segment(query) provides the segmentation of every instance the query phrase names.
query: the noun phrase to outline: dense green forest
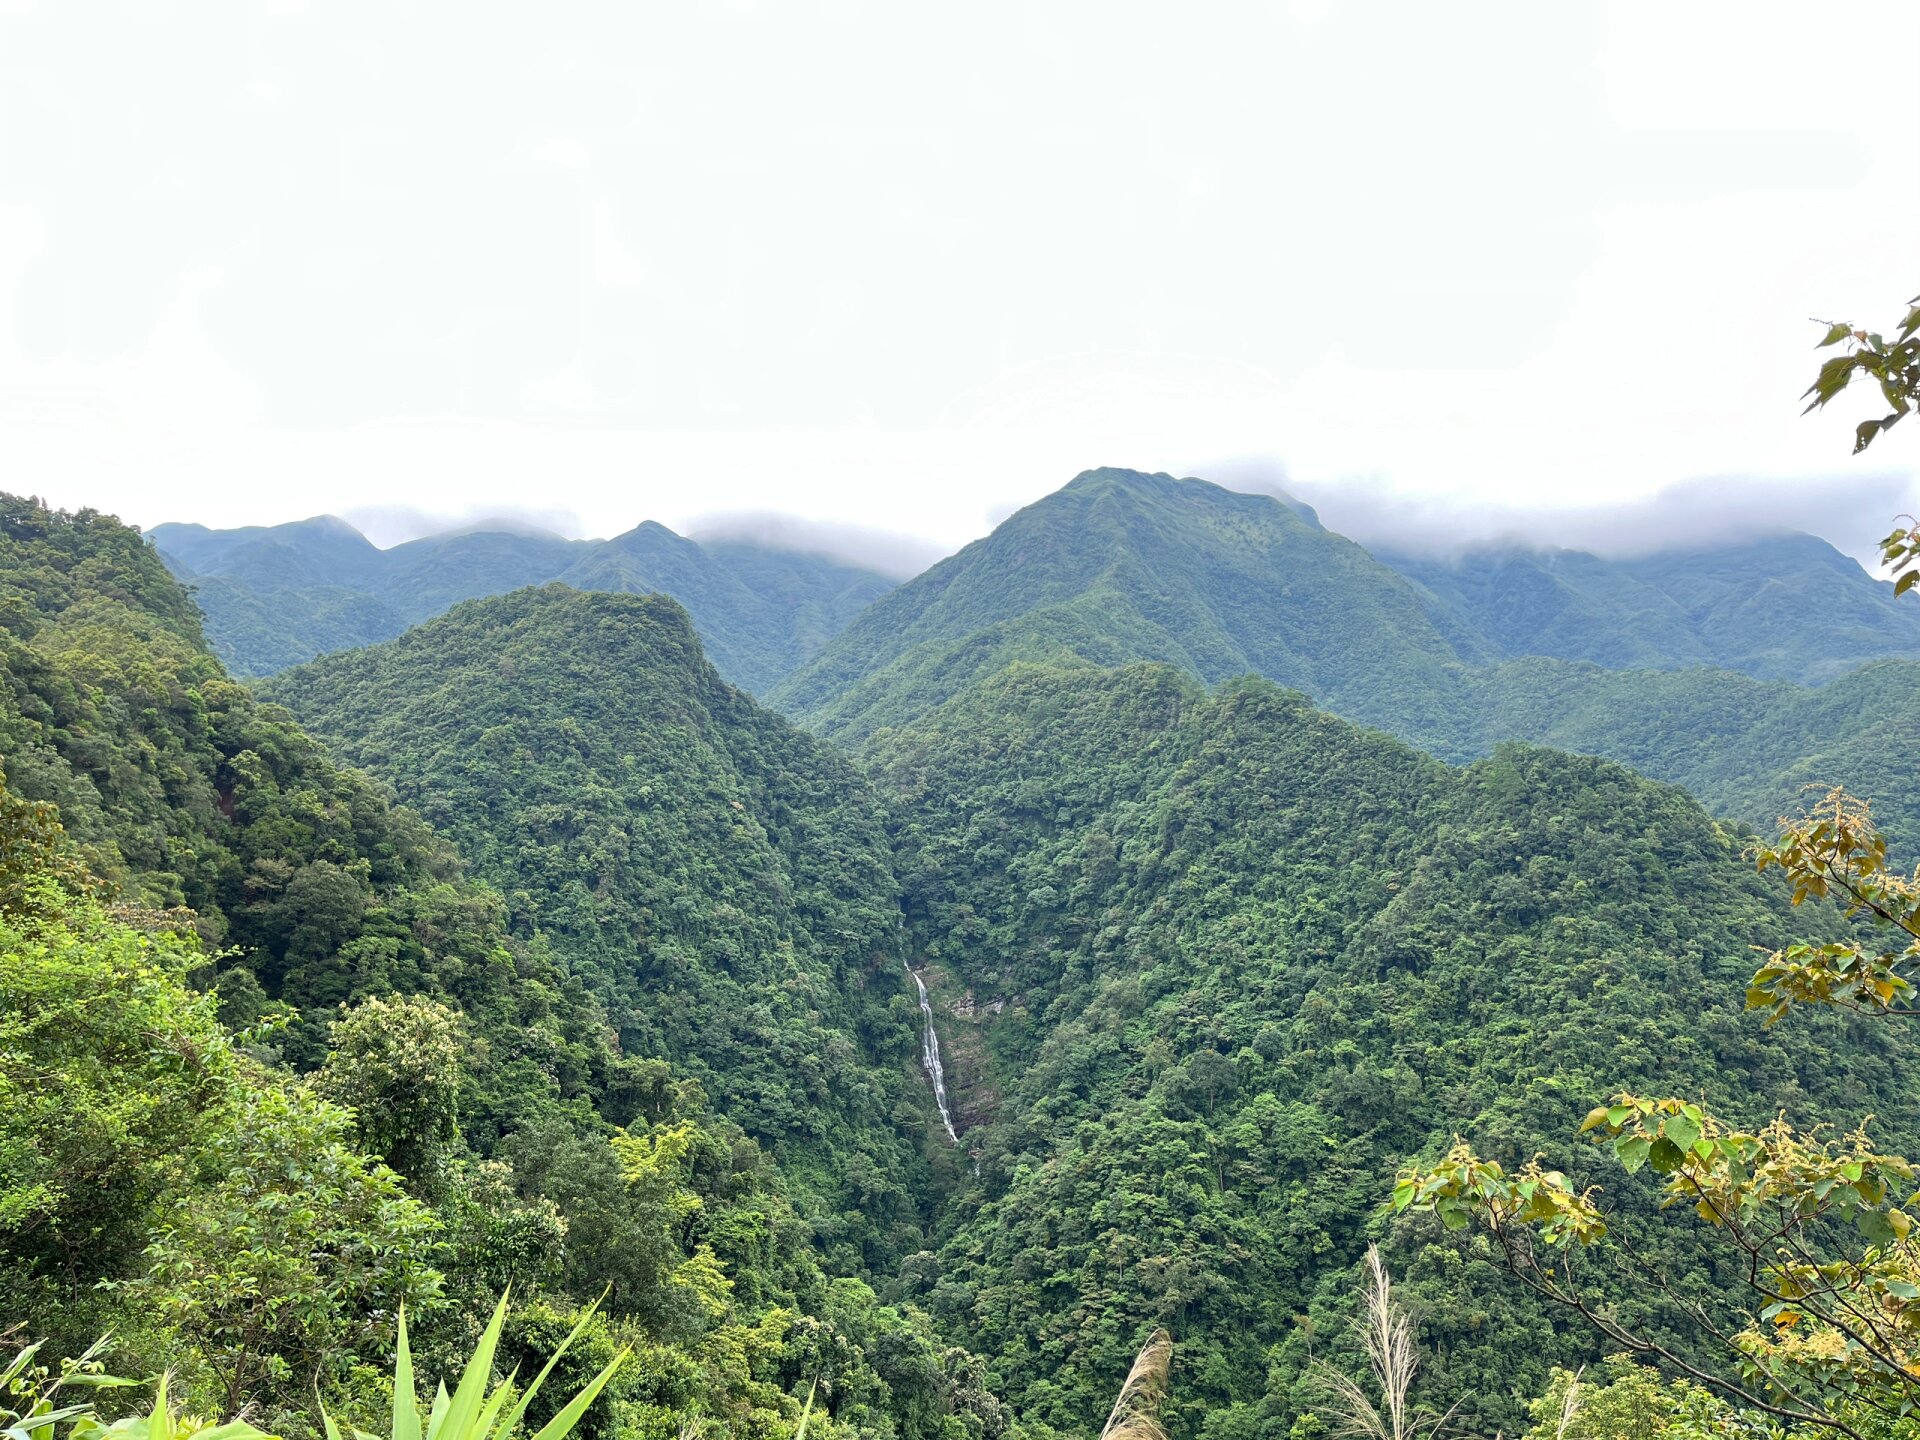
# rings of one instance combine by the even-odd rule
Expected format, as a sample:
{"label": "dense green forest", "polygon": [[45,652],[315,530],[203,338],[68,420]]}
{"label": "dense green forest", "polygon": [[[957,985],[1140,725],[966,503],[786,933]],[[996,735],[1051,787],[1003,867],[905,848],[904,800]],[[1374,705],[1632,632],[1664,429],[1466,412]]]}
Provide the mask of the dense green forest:
{"label": "dense green forest", "polygon": [[[1754,950],[1850,934],[1839,912],[1755,870],[1737,822],[1829,772],[1899,803],[1912,665],[1884,660],[1815,688],[1718,669],[1610,670],[1577,659],[1510,659],[1433,583],[1403,579],[1294,508],[1193,483],[1098,471],[877,604],[777,693],[857,751],[808,733],[728,682],[675,599],[547,584],[465,601],[394,639],[318,659],[247,688],[210,651],[194,601],[149,541],[109,517],[6,498],[0,517],[0,1269],[26,1330],[73,1357],[104,1333],[118,1374],[173,1372],[184,1404],[307,1437],[319,1404],[366,1425],[387,1405],[401,1304],[428,1374],[452,1372],[510,1289],[503,1367],[533,1371],[604,1294],[565,1363],[563,1394],[633,1347],[585,1423],[593,1437],[792,1436],[811,1394],[810,1426],[885,1440],[1043,1440],[1093,1434],[1143,1341],[1172,1333],[1174,1440],[1315,1440],[1335,1429],[1324,1374],[1365,1367],[1349,1327],[1367,1247],[1377,1243],[1417,1324],[1421,1398],[1470,1431],[1569,1440],[1554,1408],[1609,1349],[1578,1319],[1499,1279],[1483,1235],[1384,1207],[1396,1171],[1442,1154],[1457,1132],[1589,1182],[1605,1157],[1575,1139],[1583,1115],[1620,1086],[1658,1086],[1749,1122],[1874,1123],[1888,1149],[1914,1146],[1914,1042],[1868,1016],[1828,1009],[1770,1028],[1741,1005]],[[1682,1306],[1739,1278],[1699,1237],[1665,1232],[1647,1258],[1677,1281],[1668,1295],[1603,1272],[1593,1293],[1615,1314],[1685,1357],[1702,1345]],[[1587,1382],[1593,1414],[1685,1415],[1719,1434],[1758,1422],[1619,1363]],[[1396,696],[1426,751],[1314,706],[1327,693],[1358,709]],[[959,1143],[941,1123],[927,1071],[918,986],[928,995]],[[1516,730],[1694,778],[1696,797],[1609,760],[1501,741]],[[1615,1185],[1618,1216],[1652,1218],[1657,1189]],[[320,527],[348,580],[358,537]]]}
{"label": "dense green forest", "polygon": [[848,1265],[890,1268],[918,1245],[930,1172],[913,1138],[932,1121],[914,1067],[918,1015],[908,997],[887,842],[876,800],[849,761],[726,685],[705,660],[683,609],[664,597],[585,593],[555,585],[467,603],[391,643],[311,663],[266,685],[344,756],[391,783],[505,895],[512,928],[545,944],[605,1000],[625,1050],[669,1057],[699,1079],[722,1107],[833,1196]]}
{"label": "dense green forest", "polygon": [[[1491,1136],[1520,1156],[1543,1150],[1576,1175],[1592,1168],[1571,1136],[1598,1094],[1654,1080],[1762,1121],[1777,1104],[1797,1115],[1910,1117],[1911,1049],[1858,1018],[1767,1032],[1740,1008],[1751,943],[1780,943],[1790,929],[1782,896],[1742,862],[1739,843],[1684,795],[1607,762],[1514,746],[1461,771],[1318,711],[1267,682],[1243,681],[1210,696],[1166,666],[1106,671],[1016,667],[876,746],[876,770],[895,799],[903,901],[914,945],[969,1001],[981,1033],[973,1052],[993,1100],[974,1115],[987,1186],[922,1275],[926,1305],[998,1355],[1017,1413],[1070,1428],[1149,1320],[1185,1337],[1180,1406],[1193,1433],[1257,1436],[1293,1422],[1307,1356],[1341,1334],[1359,1253],[1379,1231],[1379,1176],[1458,1131]],[[1553,1363],[1578,1364],[1594,1342],[1581,1327],[1478,1278],[1429,1220],[1393,1231],[1388,1254],[1422,1302],[1430,1384],[1483,1434],[1515,1426]],[[1673,1324],[1628,1287],[1608,1298]],[[1683,1273],[1706,1265],[1699,1249],[1666,1257]]]}
{"label": "dense green forest", "polygon": [[386,640],[464,600],[556,580],[577,589],[672,595],[689,612],[709,658],[729,681],[753,692],[763,691],[816,652],[892,582],[871,571],[819,555],[729,537],[696,542],[651,521],[606,541],[576,541],[525,527],[481,526],[423,537],[382,551],[337,517],[320,517],[274,526],[220,530],[175,522],[154,527],[150,536],[177,577],[192,587],[211,647],[235,676],[264,677],[322,654]]}
{"label": "dense green forest", "polygon": [[[204,649],[192,602],[137,533],[107,517],[8,498],[0,515],[0,631],[8,868],[0,1029],[0,1256],[14,1318],[69,1356],[110,1331],[115,1364],[141,1374],[172,1366],[187,1403],[231,1411],[236,1396],[285,1434],[309,1433],[314,1387],[350,1415],[366,1404],[398,1300],[409,1300],[433,1354],[462,1348],[503,1286],[524,1296],[507,1343],[523,1359],[551,1347],[581,1303],[608,1291],[580,1364],[626,1340],[642,1347],[603,1400],[602,1434],[669,1435],[712,1421],[739,1433],[785,1434],[811,1378],[828,1386],[826,1416],[858,1433],[992,1435],[1005,1426],[977,1360],[936,1339],[923,1315],[886,1305],[863,1278],[862,1246],[911,1248],[917,1198],[906,1126],[875,1135],[849,1120],[883,1101],[823,1089],[847,1072],[849,1046],[874,1045],[873,1084],[899,1091],[912,1029],[884,919],[835,952],[878,982],[859,1040],[793,1019],[820,990],[819,953],[770,934],[752,1003],[702,1014],[661,995],[632,1010],[605,973],[570,970],[538,927],[515,927],[515,898],[469,879],[449,845],[363,773],[339,765],[282,710],[259,702]],[[720,811],[705,864],[756,892],[729,897],[774,925],[792,906],[766,848],[742,849],[762,821],[733,802],[790,806],[794,825],[816,823],[803,794],[666,794],[659,798]],[[761,1139],[718,1110],[694,1071],[622,1038],[661,1039],[689,1021],[738,1024],[743,1046],[723,1080],[750,1101]],[[751,950],[712,955],[675,938],[715,919],[699,901],[659,919],[662,962],[721,978]],[[833,1204],[873,1176],[897,1205],[891,1224],[849,1238]],[[698,653],[677,611],[672,631],[683,652]],[[777,1057],[759,1044],[780,1025]]]}

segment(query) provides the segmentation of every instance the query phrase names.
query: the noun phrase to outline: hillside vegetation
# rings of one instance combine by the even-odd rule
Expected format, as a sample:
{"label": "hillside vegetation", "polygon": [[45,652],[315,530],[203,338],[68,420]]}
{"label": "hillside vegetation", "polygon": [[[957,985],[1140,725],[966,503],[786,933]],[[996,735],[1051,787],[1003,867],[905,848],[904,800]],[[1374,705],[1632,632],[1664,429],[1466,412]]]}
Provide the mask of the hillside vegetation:
{"label": "hillside vegetation", "polygon": [[[1457,1134],[1594,1179],[1580,1121],[1620,1086],[1655,1085],[1752,1124],[1874,1121],[1887,1150],[1914,1144],[1914,1041],[1867,1016],[1829,1008],[1771,1028],[1740,1007],[1755,948],[1850,934],[1842,915],[1754,870],[1745,835],[1681,790],[1607,760],[1500,740],[1517,728],[1678,768],[1733,814],[1832,764],[1894,788],[1912,664],[1884,660],[1815,689],[1713,669],[1633,671],[1490,652],[1453,608],[1281,503],[1160,478],[1099,471],[876,605],[781,692],[816,694],[858,753],[807,733],[726,681],[674,599],[546,584],[464,601],[393,640],[311,661],[248,690],[207,649],[194,603],[141,536],[107,517],[7,498],[0,521],[0,1268],[23,1321],[71,1356],[105,1331],[122,1373],[173,1369],[190,1404],[309,1436],[315,1395],[357,1425],[381,1412],[401,1302],[442,1374],[512,1287],[511,1361],[538,1364],[604,1292],[559,1393],[635,1349],[586,1424],[592,1440],[717,1435],[792,1440],[800,1423],[879,1440],[1056,1440],[1091,1434],[1143,1342],[1173,1334],[1173,1440],[1319,1440],[1329,1422],[1317,1362],[1358,1369],[1347,1325],[1368,1246],[1378,1244],[1416,1318],[1423,1398],[1479,1434],[1523,1432],[1606,1347],[1588,1328],[1492,1274],[1486,1237],[1383,1208],[1398,1170],[1436,1161]],[[1680,1305],[1740,1279],[1696,1234],[1666,1231],[1646,1254],[1672,1293],[1596,1273],[1599,1302],[1682,1357],[1703,1345]],[[1472,763],[1455,765],[1246,670],[1284,671]],[[957,1144],[935,1116],[916,981],[925,985],[956,1111]],[[1655,1188],[1610,1184],[1617,1218],[1653,1217]]]}
{"label": "hillside vegetation", "polygon": [[389,782],[506,895],[512,928],[543,943],[606,1002],[625,1050],[668,1057],[699,1079],[723,1109],[839,1198],[851,1265],[897,1257],[918,1235],[916,1212],[928,1173],[894,1113],[926,1115],[923,1091],[910,1082],[918,1015],[907,994],[887,840],[864,780],[845,759],[724,683],[705,659],[683,609],[665,597],[583,593],[555,585],[468,603],[388,644],[323,659],[266,685],[346,757]]}
{"label": "hillside vegetation", "polygon": [[[818,748],[763,713],[730,738],[754,776],[660,766],[646,803],[686,820],[684,862],[657,912],[620,920],[655,932],[653,990],[625,965],[572,967],[570,914],[530,922],[525,903],[467,877],[451,846],[365,773],[340,765],[283,710],[255,699],[204,648],[193,603],[138,534],[108,517],[5,497],[0,525],[0,1263],[15,1320],[70,1357],[105,1333],[120,1373],[174,1372],[178,1398],[310,1435],[315,1393],[349,1418],[370,1422],[397,1301],[407,1301],[430,1360],[461,1353],[503,1286],[523,1295],[506,1342],[516,1360],[547,1355],[593,1296],[607,1299],[575,1361],[590,1375],[623,1342],[641,1347],[602,1402],[595,1434],[669,1436],[710,1423],[747,1435],[789,1433],[811,1379],[828,1385],[815,1427],[915,1437],[992,1437],[1006,1424],[977,1361],[866,1284],[865,1259],[918,1244],[917,1095],[894,1123],[913,1032],[894,949],[885,851],[869,817],[837,823],[805,790],[838,784],[844,769],[792,783],[782,770]],[[594,597],[660,623],[634,629],[709,676],[681,613],[664,601]],[[794,876],[781,872],[780,836],[839,824]],[[814,861],[874,885],[847,897],[817,895]],[[593,907],[597,873],[571,865],[552,893]],[[704,1070],[745,1111],[752,1133],[727,1115],[695,1077]],[[865,1027],[856,1037],[818,1021],[821,1000]],[[503,775],[522,759],[511,747],[479,755]],[[709,679],[732,720],[751,704]],[[804,926],[817,917],[847,928],[824,943]],[[870,979],[865,998],[840,993],[849,974]]]}
{"label": "hillside vegetation", "polygon": [[[1860,1018],[1771,1031],[1740,1009],[1753,944],[1780,944],[1791,928],[1781,894],[1744,863],[1740,845],[1684,795],[1606,762],[1516,746],[1460,770],[1323,713],[1263,681],[1238,682],[1211,696],[1174,670],[1014,667],[874,746],[876,771],[893,800],[904,908],[913,945],[967,997],[998,1103],[964,1139],[981,1154],[988,1191],[914,1277],[925,1305],[998,1356],[1018,1413],[1069,1428],[1149,1323],[1181,1335],[1187,1434],[1278,1434],[1301,1409],[1315,1333],[1337,1345],[1360,1252],[1380,1232],[1378,1176],[1462,1132],[1497,1136],[1504,1153],[1543,1154],[1578,1177],[1594,1165],[1570,1138],[1596,1097],[1642,1082],[1712,1099],[1746,1118],[1881,1115],[1911,1127],[1912,1050]],[[1462,1267],[1466,1251],[1426,1220],[1393,1231],[1388,1253],[1420,1299],[1432,1388],[1484,1434],[1521,1423],[1517,1402],[1592,1353],[1591,1334]],[[1622,1285],[1606,1298],[1676,1337],[1689,1328],[1655,1299]],[[1704,1250],[1664,1254],[1673,1273],[1706,1276]]]}

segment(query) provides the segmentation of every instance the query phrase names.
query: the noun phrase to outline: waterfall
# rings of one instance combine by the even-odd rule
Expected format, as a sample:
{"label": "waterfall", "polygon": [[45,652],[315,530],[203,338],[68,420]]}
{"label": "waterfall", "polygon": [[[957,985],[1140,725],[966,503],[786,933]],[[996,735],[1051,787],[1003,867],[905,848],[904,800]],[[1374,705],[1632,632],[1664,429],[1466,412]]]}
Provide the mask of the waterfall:
{"label": "waterfall", "polygon": [[917,987],[919,1004],[924,1019],[923,1042],[923,1067],[931,1082],[942,1123],[952,1143],[958,1147],[960,1143],[952,1118],[944,1081],[944,1071],[934,1019],[927,988],[919,973],[909,963],[907,967]]}

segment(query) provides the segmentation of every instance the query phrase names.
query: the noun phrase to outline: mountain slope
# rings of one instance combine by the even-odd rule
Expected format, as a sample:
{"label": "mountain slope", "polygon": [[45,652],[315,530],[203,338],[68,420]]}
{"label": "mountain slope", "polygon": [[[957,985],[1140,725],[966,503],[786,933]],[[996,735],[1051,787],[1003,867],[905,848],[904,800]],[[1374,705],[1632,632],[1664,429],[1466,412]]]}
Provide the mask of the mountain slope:
{"label": "mountain slope", "polygon": [[625,1052],[664,1056],[700,1081],[717,1106],[775,1152],[822,1200],[812,1211],[834,1261],[856,1270],[915,1243],[928,1166],[894,1114],[911,1115],[924,1132],[929,1100],[914,1064],[917,1016],[902,968],[890,857],[871,794],[845,759],[719,680],[680,606],[665,597],[585,593],[556,584],[466,603],[388,643],[315,661],[262,685],[353,761],[389,782],[506,894],[515,932],[542,940],[601,996]]}
{"label": "mountain slope", "polygon": [[[0,496],[0,740],[9,789],[24,798],[53,803],[90,866],[127,902],[156,908],[189,907],[207,941],[236,947],[221,986],[243,1009],[265,995],[311,1009],[287,1040],[291,1054],[310,1061],[321,1051],[325,1010],[338,1002],[395,988],[436,993],[508,1021],[527,1042],[578,1048],[567,1068],[583,1072],[591,1064],[594,1011],[578,988],[529,956],[524,986],[509,986],[480,959],[503,944],[496,901],[459,878],[459,860],[416,817],[394,809],[367,775],[336,765],[290,717],[233,682],[205,649],[193,603],[137,532],[93,511],[65,515],[16,497]],[[541,1035],[558,1014],[572,1035]]]}
{"label": "mountain slope", "polygon": [[678,535],[658,523],[648,522],[599,545],[557,578],[575,589],[668,595],[687,608],[716,668],[730,681],[756,693],[766,690],[844,628],[868,603],[893,587],[879,576],[821,557],[770,549],[743,541],[718,542],[710,547]]}
{"label": "mountain slope", "polygon": [[[1016,661],[1114,666],[1147,659],[1172,664],[1211,683],[1250,672],[1302,688],[1324,707],[1459,762],[1487,754],[1502,741],[1522,740],[1607,756],[1691,789],[1719,812],[1765,827],[1798,803],[1805,784],[1843,784],[1875,799],[1887,832],[1902,849],[1920,855],[1920,785],[1905,762],[1920,726],[1920,661],[1884,660],[1817,689],[1704,665],[1707,656],[1816,672],[1879,645],[1900,648],[1920,611],[1811,536],[1714,552],[1696,576],[1680,560],[1635,560],[1628,569],[1587,556],[1515,552],[1484,571],[1417,568],[1409,580],[1277,499],[1234,493],[1200,481],[1097,470],[1017,514],[989,535],[880,600],[814,659],[769,692],[769,701],[833,738],[858,744],[884,728],[911,724],[966,687]],[[1813,623],[1779,594],[1801,580],[1836,598],[1836,620]],[[1501,659],[1530,646],[1593,657]]]}
{"label": "mountain slope", "polygon": [[[1579,1177],[1600,1172],[1572,1136],[1588,1106],[1623,1084],[1705,1096],[1745,1117],[1912,1115],[1900,1097],[1916,1077],[1913,1044],[1874,1022],[1832,1015],[1769,1030],[1740,1007],[1753,946],[1833,926],[1833,916],[1798,911],[1743,861],[1738,844],[1683,794],[1605,762],[1515,746],[1461,771],[1319,711],[1262,681],[1235,682],[1212,694],[1165,666],[1108,671],[1012,666],[871,747],[877,777],[891,800],[910,941],[942,996],[942,1024],[987,1073],[953,1078],[996,1095],[962,1138],[981,1156],[987,1194],[912,1278],[923,1304],[995,1356],[1023,1420],[1066,1427],[1099,1402],[1091,1377],[1115,1372],[1147,1326],[1168,1325],[1179,1337],[1181,1434],[1284,1434],[1311,1397],[1298,1383],[1308,1353],[1337,1339],[1351,1307],[1351,1268],[1377,1229],[1382,1178],[1405,1156],[1442,1149],[1455,1131],[1493,1137],[1504,1159],[1541,1153]],[[1391,1235],[1391,1262],[1418,1299],[1432,1395],[1459,1399],[1476,1434],[1525,1424],[1513,1398],[1537,1392],[1549,1364],[1593,1359],[1594,1337],[1493,1282],[1477,1289],[1461,1246],[1424,1221]],[[1690,1327],[1630,1287],[1607,1298],[1685,1345]],[[1700,1275],[1704,1250],[1681,1242],[1658,1259],[1676,1275]],[[1617,1201],[1650,1214],[1657,1197],[1613,1183]]]}
{"label": "mountain slope", "polygon": [[[1800,533],[1610,561],[1582,552],[1511,547],[1477,550],[1452,559],[1382,554],[1381,559],[1453,608],[1503,657],[1544,656],[1591,662],[1613,669],[1715,666],[1762,678],[1821,684],[1876,658],[1920,655],[1920,607],[1898,603],[1891,589],[1819,538]],[[1818,606],[1819,625],[1806,624],[1807,604]]]}
{"label": "mountain slope", "polygon": [[1239,494],[1201,481],[1110,469],[1090,471],[870,607],[814,660],[769,692],[769,701],[829,736],[852,741],[914,717],[1011,660],[1078,658],[1098,665],[1157,658],[1214,682],[1251,671],[1303,688],[1331,703],[1365,703],[1392,688],[1414,696],[1436,691],[1447,668],[1479,649],[1430,599],[1351,542],[1326,530],[1307,514],[1267,496]]}
{"label": "mountain slope", "polygon": [[275,526],[212,531],[200,525],[163,524],[150,536],[178,578],[194,587],[214,649],[236,673],[250,678],[272,674],[320,655],[388,639],[460,602],[558,579],[576,588],[672,595],[687,608],[714,662],[730,680],[758,692],[815,653],[869,602],[893,587],[883,576],[824,557],[728,539],[701,546],[651,521],[609,541],[575,541],[535,530],[482,527],[417,539],[383,551],[334,516]]}
{"label": "mountain slope", "polygon": [[[930,1108],[911,1062],[916,1019],[899,972],[888,854],[842,765],[714,679],[679,611],[663,599],[576,596],[581,614],[631,643],[566,648],[559,628],[467,662],[496,683],[467,698],[489,728],[466,768],[461,814],[484,818],[494,789],[482,762],[538,751],[528,809],[507,854],[529,868],[510,898],[466,876],[453,849],[369,775],[340,765],[288,714],[232,680],[205,646],[194,604],[139,533],[106,516],[0,495],[0,1010],[0,1093],[0,1154],[17,1161],[0,1187],[0,1262],[13,1320],[70,1356],[112,1331],[106,1362],[139,1375],[169,1370],[180,1403],[234,1413],[233,1373],[250,1413],[290,1435],[308,1434],[316,1386],[337,1413],[376,1413],[395,1301],[409,1300],[418,1354],[437,1370],[465,1351],[504,1287],[516,1300],[502,1345],[514,1364],[539,1363],[594,1303],[578,1356],[589,1372],[626,1345],[647,1357],[605,1391],[592,1434],[787,1433],[812,1379],[830,1366],[813,1421],[828,1439],[992,1440],[1006,1428],[979,1359],[937,1342],[926,1316],[885,1306],[859,1276],[923,1245],[918,1138]],[[620,967],[639,949],[653,972],[572,973],[543,929],[571,937],[641,926],[642,940],[590,952]],[[93,917],[51,951],[41,907],[88,868],[105,890],[70,902]],[[764,1139],[772,1156],[661,1051],[685,1038]],[[36,852],[59,827],[28,800],[55,804],[79,853],[38,875]],[[343,1208],[342,1170],[368,1177],[380,1211]],[[582,769],[590,738],[618,745],[607,784]],[[628,850],[615,802],[638,796]],[[346,1147],[350,1141],[403,1169],[403,1181]],[[386,1278],[400,1264],[417,1267],[417,1291]],[[542,682],[516,692],[502,659]],[[275,1001],[300,1007],[288,1024],[267,1023]]]}

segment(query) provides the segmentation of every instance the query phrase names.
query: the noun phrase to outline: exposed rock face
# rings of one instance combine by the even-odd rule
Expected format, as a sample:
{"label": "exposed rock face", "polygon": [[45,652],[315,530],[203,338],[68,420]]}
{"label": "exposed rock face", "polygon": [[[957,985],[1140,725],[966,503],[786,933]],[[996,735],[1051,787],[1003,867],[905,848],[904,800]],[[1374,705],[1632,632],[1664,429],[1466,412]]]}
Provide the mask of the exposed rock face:
{"label": "exposed rock face", "polygon": [[916,972],[927,988],[941,1045],[945,1087],[953,1123],[964,1147],[969,1130],[992,1123],[1002,1099],[993,1072],[988,1033],[995,1020],[1010,1009],[1016,1015],[1024,1015],[1023,996],[980,997],[937,964],[927,963]]}

